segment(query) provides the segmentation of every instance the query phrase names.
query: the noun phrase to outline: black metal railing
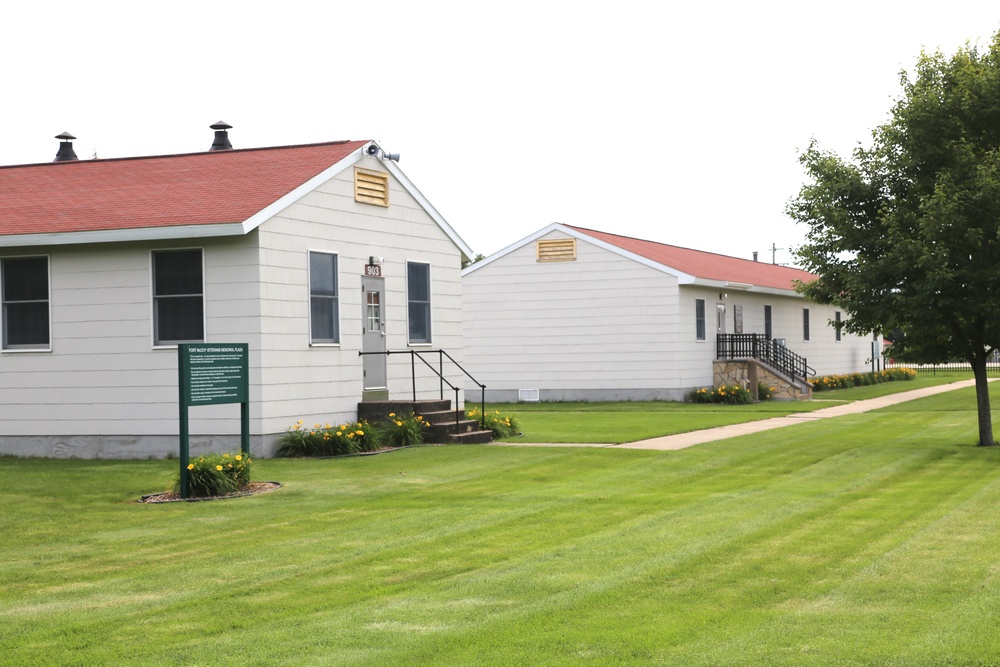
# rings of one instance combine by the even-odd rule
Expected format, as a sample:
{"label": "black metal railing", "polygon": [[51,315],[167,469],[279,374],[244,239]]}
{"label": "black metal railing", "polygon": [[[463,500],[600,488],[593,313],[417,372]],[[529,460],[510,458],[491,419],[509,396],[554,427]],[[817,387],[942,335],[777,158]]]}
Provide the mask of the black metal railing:
{"label": "black metal railing", "polygon": [[767,363],[792,378],[805,380],[816,374],[815,370],[808,366],[806,358],[797,354],[778,341],[772,339],[764,334],[717,334],[717,358],[724,359],[751,358]]}
{"label": "black metal railing", "polygon": [[[948,362],[933,364],[915,364],[897,361],[891,358],[885,358],[882,367],[888,370],[902,368],[910,369],[922,374],[941,375],[967,375],[971,377],[973,373],[971,365],[967,362]],[[986,361],[986,370],[988,375],[993,376],[1000,375],[1000,360],[992,357]]]}
{"label": "black metal railing", "polygon": [[[439,378],[440,398],[444,400],[444,390],[445,384],[455,392],[455,400],[454,404],[456,429],[459,425],[459,394],[460,388],[448,381],[444,374],[444,363],[445,357],[459,370],[481,389],[481,427],[485,431],[485,391],[486,385],[481,383],[477,380],[448,353],[444,350],[389,350],[382,352],[359,352],[359,356],[370,355],[384,355],[388,357],[395,354],[410,354],[412,393],[413,401],[417,402],[416,360],[419,360]],[[425,354],[438,354],[438,364],[437,368],[424,357]]]}

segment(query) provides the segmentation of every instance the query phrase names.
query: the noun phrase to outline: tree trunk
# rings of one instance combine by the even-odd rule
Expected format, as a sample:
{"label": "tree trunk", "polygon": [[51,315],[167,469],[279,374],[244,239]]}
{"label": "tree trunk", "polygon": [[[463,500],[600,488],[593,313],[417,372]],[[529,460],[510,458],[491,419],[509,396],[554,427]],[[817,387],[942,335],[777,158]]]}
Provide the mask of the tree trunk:
{"label": "tree trunk", "polygon": [[987,356],[984,349],[983,353],[978,353],[972,361],[972,365],[975,381],[977,401],[979,434],[979,446],[991,446],[995,445],[992,428],[989,389],[986,364]]}

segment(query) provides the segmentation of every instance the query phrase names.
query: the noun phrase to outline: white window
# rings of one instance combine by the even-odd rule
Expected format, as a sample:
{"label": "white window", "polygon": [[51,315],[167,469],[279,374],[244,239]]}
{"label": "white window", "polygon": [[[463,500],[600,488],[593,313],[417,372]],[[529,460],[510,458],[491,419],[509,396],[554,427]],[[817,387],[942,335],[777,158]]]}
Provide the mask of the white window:
{"label": "white window", "polygon": [[50,344],[49,281],[47,257],[5,258],[0,264],[2,268],[2,315],[2,349],[48,349]]}
{"label": "white window", "polygon": [[338,255],[319,252],[309,252],[310,321],[310,343],[340,343],[339,319],[338,268]]}
{"label": "white window", "polygon": [[153,275],[153,307],[154,345],[168,345],[186,342],[202,342],[204,338],[203,262],[201,249],[184,250],[156,251],[152,253]]}
{"label": "white window", "polygon": [[409,331],[409,343],[431,343],[431,299],[430,268],[429,264],[407,262],[408,331]]}

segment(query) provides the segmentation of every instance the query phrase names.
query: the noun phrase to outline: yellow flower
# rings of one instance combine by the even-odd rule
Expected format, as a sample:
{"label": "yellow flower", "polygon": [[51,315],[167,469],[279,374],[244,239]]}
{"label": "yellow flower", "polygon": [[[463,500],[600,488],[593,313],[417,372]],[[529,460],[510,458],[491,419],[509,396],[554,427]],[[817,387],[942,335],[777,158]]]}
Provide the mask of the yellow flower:
{"label": "yellow flower", "polygon": [[388,416],[391,418],[395,417],[395,413],[394,412],[390,412]]}
{"label": "yellow flower", "polygon": [[318,423],[317,422],[314,426],[315,429],[319,429],[320,428],[320,424]]}
{"label": "yellow flower", "polygon": [[193,463],[191,465],[190,463],[187,467],[188,470],[193,470],[195,466]]}
{"label": "yellow flower", "polygon": [[401,421],[397,421],[394,423],[398,426],[402,426],[402,422]]}
{"label": "yellow flower", "polygon": [[342,433],[341,431],[337,431],[336,435],[341,437]]}
{"label": "yellow flower", "polygon": [[252,463],[252,461],[249,457],[247,460],[248,465],[250,463]]}
{"label": "yellow flower", "polygon": [[326,422],[325,427],[327,429],[331,428],[331,426],[328,422],[327,424]]}
{"label": "yellow flower", "polygon": [[240,455],[236,455],[235,458],[236,461],[240,461],[242,460],[242,456]]}
{"label": "yellow flower", "polygon": [[224,468],[220,465],[217,465],[216,468],[217,471],[222,471],[223,469]]}
{"label": "yellow flower", "polygon": [[300,420],[296,421],[297,425],[301,425],[303,422],[304,421],[300,419]]}
{"label": "yellow flower", "polygon": [[417,416],[416,419],[417,422],[422,421],[422,416]]}
{"label": "yellow flower", "polygon": [[230,454],[226,453],[223,455],[223,459],[224,458],[228,459]]}
{"label": "yellow flower", "polygon": [[364,435],[364,431],[360,430],[356,431],[356,433],[357,435],[362,436]]}

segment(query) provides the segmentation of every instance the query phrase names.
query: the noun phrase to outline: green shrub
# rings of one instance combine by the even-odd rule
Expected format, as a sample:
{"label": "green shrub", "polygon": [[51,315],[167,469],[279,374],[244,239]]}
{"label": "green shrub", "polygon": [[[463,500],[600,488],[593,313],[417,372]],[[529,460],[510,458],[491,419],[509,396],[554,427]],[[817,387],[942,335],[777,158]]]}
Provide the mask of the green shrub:
{"label": "green shrub", "polygon": [[508,438],[520,434],[521,427],[515,416],[509,413],[501,413],[498,409],[491,413],[486,413],[484,419],[479,407],[473,407],[466,410],[466,418],[472,420],[479,422],[485,422],[485,428],[492,432],[494,439],[499,439]]}
{"label": "green shrub", "polygon": [[379,447],[378,433],[366,421],[354,422],[333,426],[328,423],[323,426],[316,424],[311,430],[304,427],[301,419],[294,426],[289,428],[286,433],[278,439],[276,455],[282,457],[340,456],[369,451],[376,451]]}
{"label": "green shrub", "polygon": [[[205,497],[222,496],[233,493],[248,486],[251,480],[252,459],[239,453],[209,454],[192,459],[188,466],[188,483],[189,495],[193,497]],[[173,487],[174,493],[180,493],[180,472],[178,471]]]}
{"label": "green shrub", "polygon": [[428,426],[421,416],[415,415],[412,412],[406,416],[389,413],[389,420],[379,425],[380,439],[384,446],[393,447],[403,447],[419,445],[424,442],[424,434]]}
{"label": "green shrub", "polygon": [[762,381],[758,381],[757,392],[757,397],[759,401],[769,400],[776,389],[768,384]]}
{"label": "green shrub", "polygon": [[702,388],[691,392],[688,397],[690,402],[699,403],[747,404],[753,402],[753,395],[748,389],[740,385],[732,384],[734,385],[722,385],[713,389]]}
{"label": "green shrub", "polygon": [[916,371],[908,368],[894,368],[875,372],[845,374],[841,375],[830,375],[822,376],[809,380],[814,392],[879,384],[884,382],[913,380],[916,376]]}

